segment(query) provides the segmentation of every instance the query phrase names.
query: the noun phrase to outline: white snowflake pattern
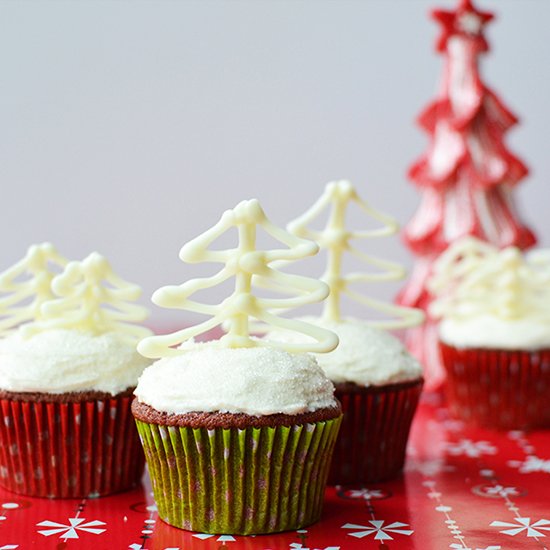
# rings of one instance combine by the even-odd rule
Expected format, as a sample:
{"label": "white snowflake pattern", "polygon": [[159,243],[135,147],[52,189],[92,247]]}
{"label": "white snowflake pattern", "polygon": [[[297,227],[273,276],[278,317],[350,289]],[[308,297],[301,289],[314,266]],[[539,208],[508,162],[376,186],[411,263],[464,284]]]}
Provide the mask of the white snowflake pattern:
{"label": "white snowflake pattern", "polygon": [[497,495],[502,497],[513,496],[517,496],[520,494],[519,490],[515,487],[507,487],[500,485],[494,485],[496,486],[488,487],[484,490],[487,495]]}
{"label": "white snowflake pattern", "polygon": [[68,518],[69,524],[63,524],[47,520],[41,522],[36,525],[39,527],[47,527],[50,529],[38,530],[39,533],[47,537],[57,534],[60,534],[59,538],[66,539],[78,539],[79,537],[78,531],[81,531],[97,535],[99,535],[107,530],[99,527],[106,525],[106,523],[98,520],[89,521],[85,523],[85,518]]}
{"label": "white snowflake pattern", "polygon": [[461,544],[455,543],[451,543],[453,544],[450,544],[449,548],[460,550],[501,550],[501,546],[494,546],[494,545],[483,548],[473,548],[465,547]]}
{"label": "white snowflake pattern", "polygon": [[[222,535],[215,539],[219,542],[232,542],[237,540],[232,536],[230,535]],[[200,533],[198,534],[193,534],[192,536],[201,540],[206,540],[215,537],[216,535]]]}
{"label": "white snowflake pattern", "polygon": [[469,439],[462,439],[457,443],[448,442],[445,444],[445,448],[450,455],[455,456],[460,456],[464,455],[471,458],[477,458],[483,455],[496,455],[497,449],[487,441],[473,441]]}
{"label": "white snowflake pattern", "polygon": [[531,523],[531,518],[525,517],[518,517],[514,519],[517,523],[498,521],[493,521],[489,526],[496,527],[503,527],[507,528],[499,532],[512,536],[515,536],[522,532],[526,532],[527,537],[544,537],[547,535],[541,531],[550,531],[550,520],[542,519]]}
{"label": "white snowflake pattern", "polygon": [[0,547],[0,550],[14,550],[20,547],[18,546],[20,545],[16,545],[8,544]]}
{"label": "white snowflake pattern", "polygon": [[473,493],[483,497],[496,498],[501,497],[506,499],[511,496],[519,496],[526,493],[518,488],[517,487],[505,486],[498,484],[495,485],[484,485],[473,487],[472,490]]}
{"label": "white snowflake pattern", "polygon": [[385,526],[384,527],[385,520],[369,520],[370,526],[351,524],[346,524],[341,527],[344,529],[354,529],[359,530],[348,535],[358,538],[360,538],[375,534],[374,540],[393,540],[393,537],[388,533],[410,536],[415,532],[409,529],[403,529],[409,527],[407,524],[399,522],[394,522]]}
{"label": "white snowflake pattern", "polygon": [[433,458],[435,459],[424,460],[422,461],[413,459],[408,462],[405,467],[406,471],[414,472],[418,472],[426,477],[432,477],[444,472],[451,472],[456,470],[455,466],[448,465],[443,458]]}
{"label": "white snowflake pattern", "polygon": [[362,488],[364,489],[351,490],[349,493],[349,497],[354,498],[361,498],[366,500],[377,499],[381,499],[387,496],[382,490]]}
{"label": "white snowflake pattern", "polygon": [[428,426],[439,426],[443,427],[446,431],[451,432],[456,432],[463,431],[465,427],[465,423],[463,421],[452,418],[449,418],[447,409],[438,409],[435,413],[435,418],[428,421]]}
{"label": "white snowflake pattern", "polygon": [[448,419],[446,420],[445,420],[441,423],[444,428],[448,431],[454,432],[458,432],[464,430],[466,424],[462,421],[454,419]]}
{"label": "white snowflake pattern", "polygon": [[542,459],[535,456],[528,456],[525,461],[509,461],[508,464],[511,467],[518,468],[519,473],[533,473],[537,472],[550,473],[550,459]]}

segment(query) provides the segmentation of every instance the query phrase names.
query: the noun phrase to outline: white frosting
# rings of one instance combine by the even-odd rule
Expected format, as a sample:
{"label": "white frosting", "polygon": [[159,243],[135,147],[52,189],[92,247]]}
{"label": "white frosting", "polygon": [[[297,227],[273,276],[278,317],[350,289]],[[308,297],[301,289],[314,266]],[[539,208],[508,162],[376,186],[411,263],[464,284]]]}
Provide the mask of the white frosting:
{"label": "white frosting", "polygon": [[472,238],[458,240],[444,252],[435,263],[429,287],[436,299],[432,303],[430,311],[436,317],[441,318],[440,335],[441,340],[457,347],[477,347],[493,349],[537,349],[550,347],[550,256],[546,250],[526,257],[516,247],[509,247],[502,250]]}
{"label": "white frosting", "polygon": [[[314,354],[318,362],[328,377],[334,382],[353,382],[359,385],[368,386],[377,386],[414,380],[422,377],[422,368],[416,359],[410,355],[404,346],[395,336],[384,330],[371,327],[367,322],[353,319],[345,319],[341,321],[329,321],[313,317],[302,318],[308,322],[317,324],[334,332],[338,335],[340,342],[338,346],[334,351],[324,354]],[[297,338],[296,334],[286,332],[281,334],[275,334],[279,338]],[[270,332],[265,338],[269,338],[274,333]]]}
{"label": "white frosting", "polygon": [[517,349],[530,350],[550,348],[550,327],[546,324],[541,323],[535,319],[524,318],[516,319],[504,319],[489,315],[485,315],[470,319],[457,319],[451,318],[443,320],[439,327],[439,336],[443,342],[458,348],[480,348],[513,350]]}
{"label": "white frosting", "polygon": [[217,341],[202,343],[186,343],[180,348],[181,354],[160,359],[147,368],[140,377],[135,393],[139,401],[147,404],[158,411],[178,414],[190,412],[218,412],[241,413],[252,415],[266,415],[278,413],[297,414],[337,405],[333,395],[334,388],[312,356],[307,354],[292,354],[282,350],[263,347],[237,348],[226,348]]}
{"label": "white frosting", "polygon": [[34,392],[57,393],[89,391],[107,392],[113,395],[135,386],[139,375],[150,362],[137,353],[135,346],[122,336],[114,332],[110,332],[99,335],[81,331],[63,329],[40,332],[26,339],[18,331],[0,341],[0,389],[16,392]]}

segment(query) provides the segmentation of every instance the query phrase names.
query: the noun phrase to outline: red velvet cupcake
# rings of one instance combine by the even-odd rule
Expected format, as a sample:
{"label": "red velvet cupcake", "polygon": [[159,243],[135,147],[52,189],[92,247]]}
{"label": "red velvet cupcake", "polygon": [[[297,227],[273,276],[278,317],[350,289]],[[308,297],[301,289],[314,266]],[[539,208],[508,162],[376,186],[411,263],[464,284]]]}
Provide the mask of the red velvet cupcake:
{"label": "red velvet cupcake", "polygon": [[[329,293],[328,286],[318,280],[279,271],[277,262],[295,261],[318,252],[316,243],[298,238],[275,226],[268,220],[258,200],[241,201],[234,209],[225,211],[214,226],[185,244],[180,251],[180,259],[189,263],[212,262],[224,264],[213,276],[187,280],[181,284],[162,287],[153,294],[153,302],[160,306],[198,312],[211,317],[173,333],[146,338],[137,345],[141,354],[156,360],[139,378],[133,409],[148,465],[160,518],[175,527],[208,533],[241,534],[262,534],[302,528],[320,519],[329,465],[342,416],[340,405],[334,397],[334,387],[308,351],[331,351],[339,342],[335,333],[303,322],[278,316],[277,310],[297,307],[324,299]],[[311,340],[307,343],[265,342],[250,333],[250,324],[259,319],[272,327],[283,327]],[[190,296],[234,278],[230,295],[217,305],[203,304]],[[209,248],[220,236],[237,228],[238,245],[226,250]],[[228,331],[219,340],[196,344],[193,339],[220,325]],[[275,249],[259,249],[256,237],[260,230],[277,241]],[[278,289],[274,296],[262,297],[265,284],[272,282]]]}
{"label": "red velvet cupcake", "polygon": [[342,416],[341,407],[333,395],[334,389],[312,357],[263,347],[226,349],[218,341],[187,346],[181,356],[161,359],[146,369],[139,381],[132,410],[135,417],[148,464],[156,504],[161,518],[174,527],[208,533],[257,534],[299,529],[316,522],[321,514],[328,471]]}
{"label": "red velvet cupcake", "polygon": [[[138,354],[135,348],[137,339],[150,331],[121,322],[142,319],[145,311],[125,301],[136,299],[140,288],[124,282],[112,273],[105,259],[95,253],[81,262],[67,262],[60,258],[49,244],[31,248],[24,259],[0,276],[0,290],[4,295],[2,306],[4,337],[0,341],[0,405],[3,421],[0,425],[0,486],[23,495],[56,498],[96,497],[128,489],[139,483],[143,471],[144,459],[130,409],[133,391],[138,377],[149,362]],[[49,270],[53,259],[65,269],[57,275]],[[27,305],[14,307],[18,299],[31,300]],[[24,282],[13,282],[22,275],[29,277]]]}
{"label": "red velvet cupcake", "polygon": [[[320,279],[329,285],[331,291],[325,302],[322,315],[304,319],[318,327],[331,330],[339,336],[340,342],[335,350],[326,354],[315,354],[326,375],[336,385],[336,395],[342,403],[344,418],[329,479],[332,484],[359,484],[383,481],[398,476],[403,467],[409,431],[423,385],[422,370],[419,364],[396,338],[384,329],[402,329],[423,323],[424,316],[420,310],[389,304],[364,294],[359,288],[360,284],[399,280],[405,276],[405,269],[395,262],[374,256],[367,250],[360,249],[358,244],[362,240],[394,235],[398,230],[398,224],[392,217],[375,209],[361,197],[352,183],[345,180],[329,182],[321,195],[307,211],[287,225],[288,230],[298,236],[315,240],[326,253],[326,267]],[[368,309],[366,318],[347,319],[342,315],[344,297]],[[358,209],[364,217],[358,229],[348,227],[346,219],[350,206]],[[349,259],[365,266],[364,270],[345,271],[344,266]],[[325,226],[319,229],[320,217],[327,211]],[[267,338],[272,338],[276,333],[269,331]],[[295,339],[283,333],[282,337]]]}
{"label": "red velvet cupcake", "polygon": [[519,249],[512,247],[501,250],[471,238],[454,243],[436,262],[431,287],[437,298],[433,305],[434,314],[442,318],[439,329],[441,355],[447,374],[446,390],[450,409],[454,415],[473,425],[502,430],[515,429],[550,428],[550,410],[547,397],[550,387],[550,255],[542,254],[524,257]]}

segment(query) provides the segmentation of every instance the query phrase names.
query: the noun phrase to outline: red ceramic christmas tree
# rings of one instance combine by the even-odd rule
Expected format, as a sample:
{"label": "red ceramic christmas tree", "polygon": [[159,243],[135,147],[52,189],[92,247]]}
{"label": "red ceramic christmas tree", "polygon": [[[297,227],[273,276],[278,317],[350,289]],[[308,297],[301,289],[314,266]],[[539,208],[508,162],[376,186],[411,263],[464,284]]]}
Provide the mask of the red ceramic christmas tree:
{"label": "red ceramic christmas tree", "polygon": [[[504,105],[494,92],[482,82],[479,70],[479,55],[489,50],[484,34],[484,26],[493,19],[493,14],[480,11],[468,0],[461,0],[455,11],[436,10],[431,14],[442,26],[442,32],[437,42],[437,51],[444,55],[445,63],[442,83],[438,97],[420,115],[419,124],[430,135],[430,144],[427,152],[410,168],[409,176],[418,188],[422,196],[419,208],[404,231],[404,241],[417,258],[410,281],[397,298],[400,304],[427,310],[431,299],[425,286],[433,261],[454,240],[465,235],[473,235],[501,247],[512,245],[525,248],[535,243],[535,236],[519,219],[513,200],[514,187],[527,173],[527,167],[508,150],[503,140],[506,133],[518,120]],[[408,335],[408,348],[425,364],[428,387],[436,387],[443,379],[443,372],[439,364],[435,324],[429,318],[424,327],[411,330]]]}

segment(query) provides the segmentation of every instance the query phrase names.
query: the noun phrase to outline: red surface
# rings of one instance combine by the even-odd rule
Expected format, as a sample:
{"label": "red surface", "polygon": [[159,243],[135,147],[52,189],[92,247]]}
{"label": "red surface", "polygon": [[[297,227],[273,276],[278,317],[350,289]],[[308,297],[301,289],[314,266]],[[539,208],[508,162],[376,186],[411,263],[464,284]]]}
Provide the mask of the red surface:
{"label": "red surface", "polygon": [[450,420],[437,394],[428,394],[424,399],[414,423],[405,475],[400,480],[344,490],[328,489],[322,521],[301,533],[293,532],[270,536],[244,537],[203,536],[171,528],[157,518],[147,479],[140,489],[118,495],[96,499],[74,500],[51,500],[23,497],[0,490],[0,550],[37,548],[43,550],[57,549],[134,550],[212,550],[224,547],[251,550],[308,548],[320,550],[385,549],[437,550],[450,549],[492,550],[550,548],[550,432],[495,432],[467,429],[460,421]]}

